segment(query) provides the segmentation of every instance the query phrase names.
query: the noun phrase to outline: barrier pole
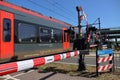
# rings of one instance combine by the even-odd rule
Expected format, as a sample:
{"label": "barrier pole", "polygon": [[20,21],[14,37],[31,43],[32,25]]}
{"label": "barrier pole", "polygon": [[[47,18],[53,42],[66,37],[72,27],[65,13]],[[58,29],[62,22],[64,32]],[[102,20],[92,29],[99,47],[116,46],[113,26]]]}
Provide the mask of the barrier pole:
{"label": "barrier pole", "polygon": [[30,69],[34,67],[40,66],[45,64],[57,61],[68,58],[79,55],[80,53],[80,51],[74,51],[72,52],[68,52],[60,54],[58,54],[50,56],[43,57],[31,59],[22,61],[14,62],[3,64],[0,65],[0,76],[12,73],[24,70]]}

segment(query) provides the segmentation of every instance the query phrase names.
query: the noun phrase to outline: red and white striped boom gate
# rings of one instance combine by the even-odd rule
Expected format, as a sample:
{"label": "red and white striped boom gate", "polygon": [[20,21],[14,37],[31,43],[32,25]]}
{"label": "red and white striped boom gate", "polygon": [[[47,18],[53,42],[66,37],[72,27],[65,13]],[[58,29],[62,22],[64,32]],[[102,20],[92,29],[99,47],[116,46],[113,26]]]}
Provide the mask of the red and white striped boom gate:
{"label": "red and white striped boom gate", "polygon": [[114,54],[112,49],[109,49],[105,50],[97,50],[96,53],[96,73],[98,77],[99,72],[101,72],[105,71],[110,70],[110,72],[112,72],[114,67]]}
{"label": "red and white striped boom gate", "polygon": [[58,61],[63,59],[68,58],[79,55],[80,51],[72,51],[74,52],[70,52],[59,54],[54,55],[50,56],[43,57],[31,59],[30,60],[26,60],[22,61],[14,62],[3,64],[0,65],[0,76],[12,73],[24,70],[39,66],[52,62]]}

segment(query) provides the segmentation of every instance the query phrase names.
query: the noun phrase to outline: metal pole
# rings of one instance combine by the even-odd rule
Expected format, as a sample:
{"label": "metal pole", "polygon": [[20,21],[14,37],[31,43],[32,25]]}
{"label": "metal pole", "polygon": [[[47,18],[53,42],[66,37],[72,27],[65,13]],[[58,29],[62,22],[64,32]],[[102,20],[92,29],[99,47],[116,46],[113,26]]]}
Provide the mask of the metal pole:
{"label": "metal pole", "polygon": [[[79,62],[78,71],[82,71],[86,70],[85,64],[84,61],[84,56],[80,53],[82,53],[80,50],[79,58]],[[78,13],[78,27],[79,29],[78,34],[79,34],[78,38],[80,39],[81,31],[81,27],[80,22],[81,24],[80,13],[80,7],[77,6],[76,9]]]}
{"label": "metal pole", "polygon": [[80,22],[81,24],[80,15],[80,10],[78,6],[77,5],[76,9],[78,13],[78,26],[79,32],[78,30],[79,38],[80,38],[81,31],[81,27]]}
{"label": "metal pole", "polygon": [[96,48],[96,76],[99,76],[98,67],[99,65],[98,60],[98,56],[99,58],[97,51],[98,53],[98,45]]}
{"label": "metal pole", "polygon": [[101,38],[101,27],[100,18],[98,18],[99,29],[100,41],[100,45],[99,43],[100,49],[102,47]]}
{"label": "metal pole", "polygon": [[115,56],[114,58],[114,51],[113,53],[113,73],[115,70],[115,60],[114,62],[115,58],[114,60]]}

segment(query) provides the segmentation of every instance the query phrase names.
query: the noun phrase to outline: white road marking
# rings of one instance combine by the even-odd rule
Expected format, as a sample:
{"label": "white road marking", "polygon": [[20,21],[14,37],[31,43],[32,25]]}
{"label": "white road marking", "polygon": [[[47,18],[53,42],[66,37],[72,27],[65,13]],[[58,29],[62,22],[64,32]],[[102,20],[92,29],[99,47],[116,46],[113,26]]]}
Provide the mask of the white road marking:
{"label": "white road marking", "polygon": [[17,77],[25,74],[26,73],[22,73],[18,74],[13,76],[13,77]]}
{"label": "white road marking", "polygon": [[13,76],[9,75],[0,76],[0,78],[4,78],[4,80],[10,80],[8,79],[17,80],[21,80],[16,78],[16,77],[21,76],[25,74],[30,73],[36,70],[31,70],[25,73],[23,72],[24,73],[20,73],[18,74]]}
{"label": "white road marking", "polygon": [[[77,64],[79,63],[74,63],[62,62],[54,62],[56,63],[67,64],[79,65]],[[95,66],[97,65],[86,64],[88,66]]]}
{"label": "white road marking", "polygon": [[10,80],[8,79],[17,80],[21,80],[16,78],[15,78],[9,75],[6,75],[2,77],[6,79],[3,80]]}
{"label": "white road marking", "polygon": [[31,70],[26,73],[29,73],[34,71],[36,70]]}
{"label": "white road marking", "polygon": [[[78,63],[73,63],[61,62],[55,62],[58,63],[65,64],[69,64],[78,65]],[[95,66],[97,65],[86,64],[88,66]]]}
{"label": "white road marking", "polygon": [[54,62],[56,63],[67,64],[79,65],[77,64],[79,63],[74,63],[62,62]]}
{"label": "white road marking", "polygon": [[[77,64],[79,63],[74,63],[62,62],[54,62],[56,63],[67,64],[79,65]],[[88,66],[95,66],[97,65],[91,64],[85,64]],[[120,68],[120,67],[116,67],[115,65],[115,68]]]}
{"label": "white road marking", "polygon": [[35,70],[31,70],[25,73],[21,73],[13,76],[14,77],[22,76],[23,75],[34,71]]}
{"label": "white road marking", "polygon": [[[79,63],[74,63],[62,62],[54,62],[56,63],[67,64],[79,65],[77,64]],[[90,66],[95,66],[97,65],[87,64],[85,65]],[[119,68],[120,68],[120,67],[116,67]]]}

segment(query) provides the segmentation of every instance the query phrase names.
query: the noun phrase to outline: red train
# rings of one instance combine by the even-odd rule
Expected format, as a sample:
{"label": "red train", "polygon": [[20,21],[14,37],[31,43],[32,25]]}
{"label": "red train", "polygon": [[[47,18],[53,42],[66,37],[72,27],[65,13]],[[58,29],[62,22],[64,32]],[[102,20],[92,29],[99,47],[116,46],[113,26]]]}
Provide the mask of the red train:
{"label": "red train", "polygon": [[17,6],[7,2],[0,0],[0,63],[5,62],[7,62],[11,60],[18,60],[30,58],[46,55],[44,54],[49,53],[55,53],[70,49],[70,36],[68,32],[67,33],[67,29],[69,29],[71,25],[67,23],[55,19],[51,17],[48,17],[44,16],[41,14],[22,7]]}

